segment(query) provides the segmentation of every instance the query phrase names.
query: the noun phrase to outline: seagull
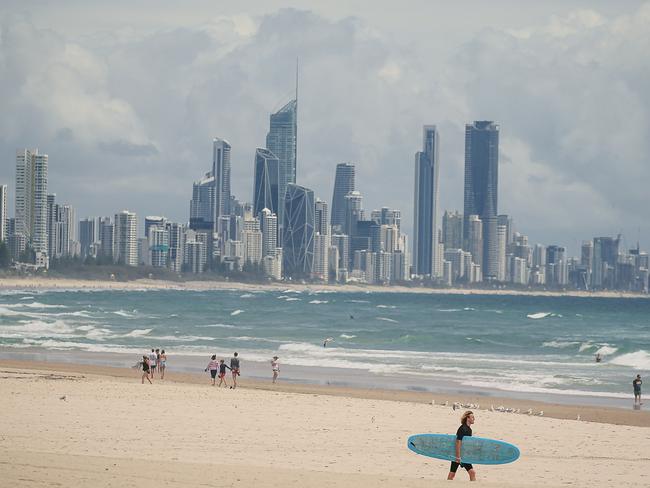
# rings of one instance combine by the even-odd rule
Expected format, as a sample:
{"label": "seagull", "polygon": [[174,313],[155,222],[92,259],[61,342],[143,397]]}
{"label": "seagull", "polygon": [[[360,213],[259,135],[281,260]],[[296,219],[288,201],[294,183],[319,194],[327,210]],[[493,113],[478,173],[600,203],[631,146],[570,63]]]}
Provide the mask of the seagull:
{"label": "seagull", "polygon": [[542,412],[541,410],[538,414],[539,416],[543,416],[544,414],[543,410]]}
{"label": "seagull", "polygon": [[578,413],[576,420],[579,421],[581,420],[581,417]]}
{"label": "seagull", "polygon": [[63,401],[67,401],[67,397],[68,396],[64,395],[59,398],[59,399]]}

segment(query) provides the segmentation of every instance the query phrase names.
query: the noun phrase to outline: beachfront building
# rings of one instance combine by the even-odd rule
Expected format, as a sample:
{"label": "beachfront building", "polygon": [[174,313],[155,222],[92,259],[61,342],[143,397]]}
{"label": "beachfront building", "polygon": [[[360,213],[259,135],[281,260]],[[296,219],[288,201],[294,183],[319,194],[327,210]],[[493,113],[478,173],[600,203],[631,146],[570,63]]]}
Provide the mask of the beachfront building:
{"label": "beachfront building", "polygon": [[328,213],[328,204],[324,201],[317,197],[315,204],[315,233],[320,234],[324,236],[330,234],[330,229]]}
{"label": "beachfront building", "polygon": [[147,240],[148,256],[147,264],[153,267],[160,268],[165,268],[168,266],[169,246],[169,233],[164,225],[151,225],[147,231],[145,239]]}
{"label": "beachfront building", "polygon": [[338,252],[338,261],[337,266],[339,275],[342,272],[347,273],[350,269],[350,240],[348,235],[342,234],[335,234],[331,236],[331,245],[337,248]]}
{"label": "beachfront building", "polygon": [[262,233],[262,257],[270,256],[274,256],[277,246],[277,215],[273,213],[267,208],[263,208],[260,214],[260,229]]}
{"label": "beachfront building", "polygon": [[145,227],[145,231],[144,236],[148,238],[149,234],[150,228],[154,227],[158,227],[163,228],[165,227],[167,221],[166,217],[160,216],[146,216],[144,223]]}
{"label": "beachfront building", "polygon": [[213,165],[212,169],[214,193],[212,218],[213,226],[213,230],[216,231],[216,224],[220,216],[226,215],[230,215],[231,189],[231,146],[226,140],[218,138],[213,138]]}
{"label": "beachfront building", "polygon": [[330,239],[328,235],[324,235],[317,232],[314,236],[314,256],[313,263],[312,278],[320,281],[327,282],[329,281],[329,264],[328,259],[329,257]]}
{"label": "beachfront building", "polygon": [[620,236],[618,238],[606,237],[595,237],[593,240],[593,266],[591,280],[591,286],[595,289],[613,289],[615,282],[615,275],[616,263],[618,259]]}
{"label": "beachfront building", "polygon": [[444,249],[457,249],[462,248],[462,240],[463,216],[457,211],[445,211],[443,215],[442,224],[442,240],[444,244]]}
{"label": "beachfront building", "polygon": [[263,257],[263,235],[260,229],[260,221],[256,218],[253,218],[245,220],[241,239],[243,247],[243,256],[244,262],[254,265],[259,265]]}
{"label": "beachfront building", "polygon": [[484,279],[496,279],[498,274],[498,236],[497,232],[498,170],[499,126],[491,121],[477,121],[466,125],[465,138],[464,223],[463,235],[464,243],[464,249],[470,251],[470,235],[469,217],[476,214],[482,222],[483,249],[480,262],[482,266]]}
{"label": "beachfront building", "polygon": [[262,263],[263,269],[266,276],[278,281],[282,279],[282,248],[277,248],[273,255],[268,255],[263,258]]}
{"label": "beachfront building", "polygon": [[0,242],[6,241],[8,236],[8,231],[7,227],[8,219],[7,196],[7,185],[0,185]]}
{"label": "beachfront building", "polygon": [[97,219],[94,217],[88,217],[79,221],[78,232],[80,247],[80,255],[83,259],[89,256],[95,257],[97,249]]}
{"label": "beachfront building", "polygon": [[497,225],[497,240],[498,258],[497,281],[502,282],[506,281],[506,258],[507,236],[507,231],[508,227],[505,225]]}
{"label": "beachfront building", "polygon": [[215,183],[211,172],[208,172],[202,179],[193,183],[192,198],[190,202],[190,215],[189,228],[193,230],[212,230],[214,226],[213,220]]}
{"label": "beachfront building", "polygon": [[203,233],[197,233],[191,230],[187,230],[187,239],[185,244],[184,255],[185,260],[184,265],[184,269],[188,272],[195,274],[199,274],[204,272],[207,261],[207,248],[205,240],[201,237],[206,235]]}
{"label": "beachfront building", "polygon": [[113,233],[113,262],[129,266],[138,266],[137,218],[136,214],[127,210],[115,214]]}
{"label": "beachfront building", "polygon": [[269,131],[266,138],[266,148],[279,159],[279,175],[278,196],[279,208],[277,209],[278,221],[280,225],[278,237],[279,241],[282,241],[281,233],[284,222],[284,218],[283,214],[284,210],[285,193],[289,184],[296,183],[297,161],[297,114],[298,105],[297,94],[295,99],[291,100],[287,103],[278,111],[270,115],[269,124]]}
{"label": "beachfront building", "polygon": [[333,232],[340,233],[344,231],[346,219],[346,205],[345,196],[355,190],[355,167],[353,163],[348,162],[337,164],[336,169],[334,187],[332,199],[331,218],[331,226]]}
{"label": "beachfront building", "polygon": [[277,215],[279,208],[279,187],[280,177],[279,160],[269,149],[257,148],[255,153],[254,174],[253,209],[253,215],[257,217],[264,209],[268,209],[272,213]]}
{"label": "beachfront building", "polygon": [[47,217],[46,221],[48,241],[48,249],[47,251],[49,259],[58,259],[65,257],[76,256],[80,254],[80,246],[77,239],[76,211],[69,205],[60,205],[56,203],[56,194],[49,194],[47,197]]}
{"label": "beachfront building", "polygon": [[440,260],[438,255],[437,220],[439,193],[439,135],[435,125],[425,125],[423,131],[423,149],[415,154],[414,216],[413,231],[413,260],[416,274],[424,276],[429,275],[433,278],[437,278],[441,276]]}
{"label": "beachfront building", "polygon": [[48,163],[48,155],[39,153],[37,149],[32,150],[24,149],[17,151],[16,158],[15,228],[15,233],[25,236],[24,242],[31,246],[36,256],[36,265],[42,267],[48,267],[47,203]]}
{"label": "beachfront building", "polygon": [[344,196],[345,208],[345,219],[343,233],[349,236],[355,236],[357,233],[357,223],[362,220],[364,220],[363,203],[363,195],[358,191],[353,191]]}
{"label": "beachfront building", "polygon": [[484,248],[483,243],[483,224],[478,215],[470,215],[467,220],[466,226],[468,230],[467,235],[467,241],[466,250],[471,253],[473,262],[479,265],[483,265],[483,252]]}
{"label": "beachfront building", "polygon": [[312,272],[314,252],[314,226],[315,220],[314,213],[315,209],[314,194],[312,190],[295,184],[289,183],[287,187],[284,200],[283,249],[283,269],[285,277],[298,278],[308,278]]}

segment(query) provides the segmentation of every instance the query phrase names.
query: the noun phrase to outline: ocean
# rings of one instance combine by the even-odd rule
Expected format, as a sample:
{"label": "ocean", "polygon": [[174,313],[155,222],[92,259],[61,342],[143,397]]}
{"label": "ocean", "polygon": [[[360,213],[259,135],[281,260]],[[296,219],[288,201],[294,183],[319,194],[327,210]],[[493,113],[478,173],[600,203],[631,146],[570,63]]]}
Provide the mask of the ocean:
{"label": "ocean", "polygon": [[[114,354],[132,363],[150,347],[166,349],[172,369],[175,357],[194,358],[201,366],[210,353],[228,357],[237,349],[244,362],[266,363],[274,355],[280,356],[282,364],[302,371],[326,369],[332,380],[357,376],[372,385],[397,377],[421,389],[435,391],[437,385],[453,385],[454,391],[484,391],[541,398],[566,396],[587,398],[630,399],[633,375],[650,373],[650,300],[642,298],[593,298],[550,296],[513,296],[327,292],[315,290],[309,291],[283,290],[141,291],[5,291],[0,293],[0,358],[34,351],[78,353],[88,357]],[[598,352],[604,358],[600,364],[594,360]]]}

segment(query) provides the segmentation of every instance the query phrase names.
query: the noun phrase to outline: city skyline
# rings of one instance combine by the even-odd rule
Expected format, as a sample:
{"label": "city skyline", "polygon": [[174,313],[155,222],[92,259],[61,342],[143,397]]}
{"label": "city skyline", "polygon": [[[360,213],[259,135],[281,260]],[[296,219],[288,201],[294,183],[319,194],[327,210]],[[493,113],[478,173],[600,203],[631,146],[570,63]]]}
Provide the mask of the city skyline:
{"label": "city skyline", "polygon": [[[267,9],[241,18],[227,15],[208,35],[189,19],[179,29],[166,32],[151,19],[150,29],[123,44],[135,48],[119,63],[87,39],[43,23],[42,13],[19,7],[5,9],[7,69],[19,88],[26,78],[49,82],[47,92],[24,92],[12,99],[12,84],[6,86],[10,102],[3,116],[10,116],[12,130],[5,131],[0,144],[4,160],[9,162],[17,148],[39,146],[50,155],[50,187],[83,215],[112,215],[112,200],[123,201],[140,216],[163,214],[176,221],[186,220],[185,173],[196,179],[208,169],[210,139],[221,136],[232,143],[232,193],[249,201],[254,150],[264,145],[270,113],[275,113],[292,97],[295,58],[301,58],[301,100],[298,154],[300,182],[328,200],[333,188],[332,168],[344,161],[354,161],[366,209],[386,206],[402,209],[405,232],[412,236],[412,194],[394,189],[412,186],[412,151],[418,144],[417,130],[425,123],[436,123],[441,135],[440,210],[462,210],[463,125],[471,120],[492,119],[502,125],[500,185],[511,189],[500,194],[499,211],[514,216],[516,224],[535,242],[559,242],[576,256],[586,236],[623,234],[629,248],[640,238],[643,248],[650,242],[642,181],[646,181],[648,146],[643,129],[647,115],[647,97],[637,89],[639,69],[648,64],[643,55],[632,58],[593,48],[582,53],[586,60],[598,60],[604,70],[584,79],[570,67],[577,61],[565,49],[582,49],[593,35],[617,45],[620,35],[613,27],[625,23],[627,35],[648,40],[632,19],[646,19],[649,9],[634,2],[617,7],[600,3],[588,10],[579,2],[535,7],[537,17],[513,13],[499,20],[492,33],[470,28],[467,34],[458,33],[445,55],[458,60],[460,72],[450,72],[445,60],[432,71],[418,63],[417,53],[400,57],[408,36],[417,36],[395,25],[395,45],[386,42],[387,22],[357,8],[354,19],[311,6],[312,11]],[[31,61],[41,60],[35,50],[46,39],[51,39],[52,58],[73,69],[70,96],[76,103],[61,106],[61,73],[21,61],[15,56],[20,46]],[[502,57],[519,89],[505,91],[504,82],[487,69],[497,54]],[[159,66],[153,63],[162,41],[188,41],[165,58],[168,76],[159,76]],[[182,59],[200,60],[199,54],[215,42],[215,35],[230,47],[206,64],[183,64]],[[583,90],[544,65],[545,56],[558,60]],[[38,100],[39,119],[27,125],[17,101],[30,108]],[[520,70],[520,52],[528,48],[536,61],[531,72]],[[13,200],[11,164],[2,164],[0,182],[9,184],[9,201]],[[618,88],[603,98],[603,86],[611,87],[611,75],[629,92],[629,98]],[[370,31],[368,46],[378,57],[367,57],[357,36]],[[92,85],[91,98],[82,96],[89,75],[98,76],[99,85]],[[607,123],[610,138],[595,138],[595,124]],[[460,75],[455,87],[433,72],[439,69],[440,73]],[[178,91],[180,71],[187,75],[186,90]],[[79,57],[70,59],[56,55],[64,48]],[[106,53],[117,49],[110,39],[103,40]],[[89,35],[99,30],[91,21],[83,27]],[[498,42],[505,42],[512,54],[501,53]],[[167,97],[149,81],[156,76]],[[205,45],[199,49],[191,36],[198,36]],[[14,23],[8,15],[26,13]],[[268,48],[268,62],[258,56]],[[476,71],[469,80],[463,69]],[[135,63],[148,73],[130,69]],[[95,113],[93,118],[79,117],[84,113]],[[33,44],[19,44],[29,37]]]}

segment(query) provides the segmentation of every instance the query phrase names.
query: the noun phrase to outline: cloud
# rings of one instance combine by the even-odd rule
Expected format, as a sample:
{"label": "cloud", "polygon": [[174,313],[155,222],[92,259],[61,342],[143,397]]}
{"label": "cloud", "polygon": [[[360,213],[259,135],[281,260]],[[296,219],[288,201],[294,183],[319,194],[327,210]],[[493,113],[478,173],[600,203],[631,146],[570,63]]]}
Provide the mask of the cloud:
{"label": "cloud", "polygon": [[[293,96],[296,58],[300,59],[298,181],[329,202],[336,163],[350,161],[357,163],[357,182],[368,210],[384,205],[401,209],[404,228],[410,233],[412,214],[413,154],[420,149],[422,124],[437,124],[441,134],[441,208],[462,208],[464,124],[479,119],[495,120],[501,125],[500,211],[514,216],[517,229],[530,235],[533,242],[574,244],[595,235],[624,232],[633,237],[640,224],[646,244],[650,244],[647,213],[650,94],[650,31],[650,4],[614,16],[587,9],[551,16],[539,25],[517,25],[470,34],[463,45],[448,52],[448,58],[430,56],[429,43],[445,42],[434,35],[410,45],[357,17],[326,18],[312,11],[285,9],[259,16],[244,14],[206,16],[199,24],[138,30],[127,26],[74,39],[70,34],[36,27],[27,16],[3,18],[0,49],[0,86],[6,102],[0,114],[0,151],[11,161],[16,148],[38,146],[50,155],[50,190],[77,207],[79,215],[112,213],[124,207],[146,214],[164,214],[175,220],[186,221],[192,182],[211,167],[211,138],[220,136],[232,142],[233,188],[240,200],[252,198],[252,169],[255,147],[264,146],[269,114]],[[13,182],[13,165],[2,165],[0,179]]]}

